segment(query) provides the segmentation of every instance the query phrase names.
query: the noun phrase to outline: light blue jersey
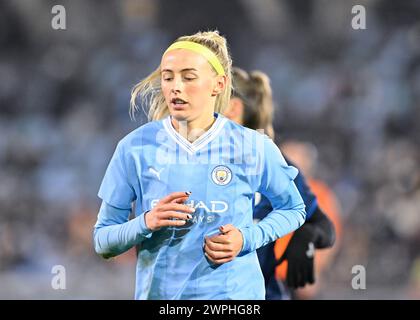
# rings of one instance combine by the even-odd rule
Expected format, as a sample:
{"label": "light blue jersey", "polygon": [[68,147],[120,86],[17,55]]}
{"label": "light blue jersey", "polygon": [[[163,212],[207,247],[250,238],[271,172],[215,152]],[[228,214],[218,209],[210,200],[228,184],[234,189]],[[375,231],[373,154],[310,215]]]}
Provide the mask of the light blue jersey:
{"label": "light blue jersey", "polygon": [[[265,299],[264,279],[257,259],[256,249],[296,229],[304,223],[306,214],[303,201],[293,181],[298,169],[287,165],[277,146],[266,136],[232,122],[219,114],[215,114],[216,119],[211,128],[192,143],[185,139],[173,128],[170,117],[143,125],[129,134],[120,141],[110,162],[98,194],[103,201],[95,228],[94,238],[96,252],[107,257],[118,255],[136,245],[138,250],[135,299]],[[197,209],[183,227],[167,227],[151,233],[145,225],[144,212],[152,209],[160,199],[171,193],[181,191],[192,191],[187,203]],[[215,266],[205,257],[203,249],[204,237],[218,232],[218,227],[231,223],[242,232],[244,240],[242,251],[233,261]],[[252,200],[256,191],[269,198],[274,210],[257,224],[253,224]],[[128,220],[133,201],[135,204],[135,219]]]}

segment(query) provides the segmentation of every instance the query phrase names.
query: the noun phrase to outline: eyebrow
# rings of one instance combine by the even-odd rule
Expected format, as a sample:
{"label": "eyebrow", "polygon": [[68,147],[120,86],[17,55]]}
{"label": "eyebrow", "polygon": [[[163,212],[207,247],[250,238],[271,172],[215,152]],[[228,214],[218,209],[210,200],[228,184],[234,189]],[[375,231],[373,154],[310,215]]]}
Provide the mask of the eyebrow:
{"label": "eyebrow", "polygon": [[[185,68],[181,70],[181,72],[190,71],[197,71],[197,69],[193,68]],[[162,72],[173,72],[173,70],[169,69],[164,69],[160,72],[164,73]]]}

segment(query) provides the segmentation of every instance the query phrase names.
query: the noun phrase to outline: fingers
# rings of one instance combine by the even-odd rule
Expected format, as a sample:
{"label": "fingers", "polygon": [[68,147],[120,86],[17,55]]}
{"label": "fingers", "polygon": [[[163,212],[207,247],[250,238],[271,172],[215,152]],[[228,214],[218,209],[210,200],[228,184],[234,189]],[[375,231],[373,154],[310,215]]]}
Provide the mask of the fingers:
{"label": "fingers", "polygon": [[314,282],[311,282],[312,275],[311,274],[310,268],[304,268],[303,273],[304,271],[304,282],[303,286],[307,286],[305,285],[310,284]]}
{"label": "fingers", "polygon": [[208,245],[205,245],[204,249],[204,253],[208,260],[215,264],[221,264],[230,261],[234,259],[234,255],[232,251],[215,251],[210,249]]}
{"label": "fingers", "polygon": [[188,220],[192,219],[192,215],[190,214],[185,214],[173,211],[164,211],[166,212],[159,213],[157,214],[156,219],[156,227],[159,228],[171,226],[181,226],[185,225]]}
{"label": "fingers", "polygon": [[181,213],[174,211],[167,211],[160,213],[160,214],[159,218],[163,220],[169,220],[174,218],[176,219],[187,220],[192,219],[192,215],[191,214],[187,214]]}
{"label": "fingers", "polygon": [[221,264],[229,262],[233,260],[233,257],[222,258],[216,259],[211,258],[206,252],[205,254],[209,261],[210,260],[212,263],[217,264]]}
{"label": "fingers", "polygon": [[174,192],[161,199],[159,202],[159,204],[164,204],[169,203],[180,198],[182,198],[189,197],[191,194],[191,192],[189,191],[185,192]]}
{"label": "fingers", "polygon": [[303,266],[302,266],[298,269],[301,269],[296,273],[298,274],[297,285],[299,287],[304,287],[305,285],[305,271]]}
{"label": "fingers", "polygon": [[162,212],[167,211],[179,211],[188,213],[192,213],[195,212],[195,209],[191,207],[186,205],[173,202],[172,203],[164,204],[162,204],[156,207],[157,210]]}
{"label": "fingers", "polygon": [[220,260],[227,259],[232,259],[234,258],[234,254],[232,248],[230,244],[222,244],[215,242],[211,242],[210,238],[206,238],[204,248],[205,254],[208,258],[208,259],[214,263],[221,263]]}
{"label": "fingers", "polygon": [[186,197],[181,197],[176,199],[171,202],[175,203],[178,203],[183,204],[188,198],[188,196],[184,196]]}
{"label": "fingers", "polygon": [[191,214],[186,214],[174,211],[164,211],[162,212],[158,212],[157,217],[157,221],[156,223],[158,228],[172,226],[182,226],[186,224],[187,220],[193,219]]}
{"label": "fingers", "polygon": [[287,278],[287,284],[289,288],[295,289],[297,288],[298,278],[298,273],[295,266],[290,262],[292,261],[288,261]]}
{"label": "fingers", "polygon": [[[223,235],[218,235],[205,239],[204,251],[206,256],[208,260],[215,264],[220,264],[225,263],[231,261],[235,258],[236,254],[234,248],[231,237],[231,235],[227,235],[221,234]],[[225,231],[230,229],[223,228],[219,228],[220,231],[224,230]]]}
{"label": "fingers", "polygon": [[290,288],[295,289],[302,287],[303,287],[308,283],[313,283],[313,275],[307,267],[302,265],[301,266],[295,265],[290,266],[290,262],[288,266],[287,277],[287,284]]}
{"label": "fingers", "polygon": [[226,252],[232,251],[232,248],[230,244],[223,244],[215,242],[210,241],[212,240],[206,239],[205,243],[207,248],[212,251],[228,251]]}
{"label": "fingers", "polygon": [[221,264],[232,260],[233,258],[233,254],[228,244],[222,244],[215,242],[211,241],[211,239],[216,238],[215,237],[211,238],[205,238],[204,253],[205,255],[209,261],[215,264]]}
{"label": "fingers", "polygon": [[222,226],[218,229],[223,233],[227,233],[234,230],[235,229],[236,229],[232,224],[228,224],[223,226]]}
{"label": "fingers", "polygon": [[217,235],[210,238],[206,238],[206,243],[207,241],[211,242],[223,244],[231,244],[231,239],[229,235],[225,235],[224,234],[220,235]]}
{"label": "fingers", "polygon": [[159,224],[160,226],[160,227],[177,226],[182,226],[186,224],[186,220],[160,220]]}
{"label": "fingers", "polygon": [[[156,206],[145,214],[145,218],[146,226],[154,232],[162,227],[175,226],[181,226],[186,224],[186,220],[192,219],[191,213],[195,212],[195,209],[183,204],[188,198],[191,194],[191,192],[173,192],[160,200]],[[173,220],[178,219],[180,220]]]}
{"label": "fingers", "polygon": [[207,256],[213,260],[217,260],[222,259],[229,258],[233,257],[233,253],[230,251],[215,251],[208,248],[210,247],[206,246],[205,245],[204,251],[205,249],[205,254],[207,254]]}
{"label": "fingers", "polygon": [[316,283],[315,282],[314,262],[313,261],[311,265],[309,269],[308,267],[308,283],[312,284]]}

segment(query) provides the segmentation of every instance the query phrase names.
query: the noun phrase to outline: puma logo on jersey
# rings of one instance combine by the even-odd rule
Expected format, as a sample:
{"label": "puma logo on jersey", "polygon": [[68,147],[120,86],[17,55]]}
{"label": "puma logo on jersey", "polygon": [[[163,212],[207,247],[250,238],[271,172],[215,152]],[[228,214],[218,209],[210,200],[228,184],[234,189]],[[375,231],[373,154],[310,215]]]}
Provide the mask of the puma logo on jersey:
{"label": "puma logo on jersey", "polygon": [[158,179],[159,181],[160,179],[160,174],[164,168],[163,168],[158,171],[157,171],[152,167],[150,167],[149,169],[149,173],[150,172],[155,175]]}

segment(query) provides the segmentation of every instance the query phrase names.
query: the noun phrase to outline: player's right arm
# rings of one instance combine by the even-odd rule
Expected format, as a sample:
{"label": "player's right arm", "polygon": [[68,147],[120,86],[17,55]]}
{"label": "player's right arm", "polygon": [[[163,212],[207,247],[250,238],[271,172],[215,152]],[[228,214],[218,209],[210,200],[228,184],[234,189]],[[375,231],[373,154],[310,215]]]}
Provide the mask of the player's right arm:
{"label": "player's right arm", "polygon": [[175,192],[168,195],[164,198],[160,200],[156,206],[151,210],[145,213],[145,218],[144,216],[145,223],[148,229],[152,231],[155,231],[163,227],[174,226],[181,226],[185,224],[187,220],[192,219],[191,213],[195,212],[195,209],[186,205],[182,204],[187,200],[191,192]]}
{"label": "player's right arm", "polygon": [[185,224],[187,220],[192,218],[191,214],[195,209],[182,204],[188,197],[190,193],[182,192],[174,192],[159,201],[159,203],[151,210],[144,213],[129,221],[128,220],[131,210],[118,208],[111,205],[103,201],[98,215],[98,219],[94,229],[94,239],[95,251],[104,258],[108,258],[116,256],[128,250],[135,245],[150,237],[153,232],[163,227],[174,226],[181,226]]}
{"label": "player's right arm", "polygon": [[128,219],[132,209],[122,209],[111,205],[104,201],[102,201],[97,221],[94,227],[94,232],[93,236],[94,240],[94,245],[96,253],[107,259],[123,253],[146,238],[151,236],[151,230],[148,230],[144,222],[144,213],[129,221]]}
{"label": "player's right arm", "polygon": [[[126,152],[124,143],[120,142],[117,147],[105,173],[98,195],[103,200],[94,229],[94,241],[95,251],[105,258],[116,256],[126,251],[146,238],[151,236],[152,232],[162,227],[185,224],[185,220],[189,218],[188,214],[192,213],[191,208],[181,203],[187,199],[189,195],[184,192],[176,192],[169,195],[162,199],[156,206],[146,213],[142,213],[132,220],[128,221],[129,216],[131,212],[131,205],[134,200],[141,196],[141,191],[136,177],[138,177],[135,166]],[[173,220],[173,218],[179,219],[181,220]]]}

